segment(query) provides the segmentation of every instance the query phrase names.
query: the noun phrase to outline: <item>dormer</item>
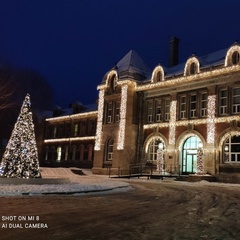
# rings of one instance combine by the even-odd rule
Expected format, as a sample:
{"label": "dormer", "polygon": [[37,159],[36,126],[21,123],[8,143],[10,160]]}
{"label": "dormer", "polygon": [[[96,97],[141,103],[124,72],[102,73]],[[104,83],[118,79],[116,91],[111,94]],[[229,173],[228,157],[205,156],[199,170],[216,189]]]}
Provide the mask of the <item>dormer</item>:
{"label": "dormer", "polygon": [[184,76],[188,76],[198,74],[200,71],[200,64],[198,58],[193,55],[193,56],[188,59],[185,65],[184,72]]}
{"label": "dormer", "polygon": [[152,74],[151,81],[153,83],[155,83],[160,82],[165,80],[164,70],[162,66],[158,65],[160,66],[155,67],[155,68]]}
{"label": "dormer", "polygon": [[225,67],[230,66],[232,66],[240,64],[240,47],[238,43],[235,43],[232,47],[231,46],[227,52],[225,59]]}

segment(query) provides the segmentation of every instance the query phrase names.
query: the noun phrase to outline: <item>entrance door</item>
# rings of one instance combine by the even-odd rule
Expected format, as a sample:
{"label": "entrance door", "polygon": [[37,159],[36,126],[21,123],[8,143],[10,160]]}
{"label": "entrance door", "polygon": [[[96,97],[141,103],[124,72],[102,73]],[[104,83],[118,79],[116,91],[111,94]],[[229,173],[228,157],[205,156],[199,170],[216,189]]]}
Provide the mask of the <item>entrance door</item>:
{"label": "entrance door", "polygon": [[197,154],[198,144],[200,141],[200,139],[199,138],[195,136],[191,136],[184,142],[182,152],[182,174],[189,174],[196,173],[197,165]]}

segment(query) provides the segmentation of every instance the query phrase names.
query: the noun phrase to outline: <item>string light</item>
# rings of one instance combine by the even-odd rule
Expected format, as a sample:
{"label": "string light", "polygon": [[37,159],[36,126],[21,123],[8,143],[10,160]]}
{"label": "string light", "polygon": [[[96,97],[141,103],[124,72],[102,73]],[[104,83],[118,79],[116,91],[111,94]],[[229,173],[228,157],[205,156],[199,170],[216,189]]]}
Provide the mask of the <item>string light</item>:
{"label": "string light", "polygon": [[207,124],[207,143],[214,144],[215,138],[215,111],[216,99],[216,95],[212,95],[208,96],[208,105],[207,113],[208,111]]}
{"label": "string light", "polygon": [[188,59],[185,65],[184,72],[184,76],[187,76],[188,74],[188,70],[193,62],[194,63],[195,63],[197,67],[197,72],[195,73],[199,73],[200,71],[200,66],[199,61],[196,57],[192,57]]}
{"label": "string light", "polygon": [[74,119],[79,119],[89,117],[97,117],[97,115],[98,111],[90,111],[92,112],[82,113],[81,113],[69,115],[57,117],[49,118],[46,119],[47,122],[55,122]]}
{"label": "string light", "polygon": [[82,137],[66,138],[52,139],[48,139],[44,140],[44,143],[50,143],[59,142],[63,142],[78,141],[90,140],[94,140],[97,138],[94,136],[89,136],[87,137]]}
{"label": "string light", "polygon": [[157,66],[154,70],[152,74],[151,81],[153,84],[155,76],[157,73],[157,72],[161,72],[162,80],[163,82],[164,80],[164,71],[162,66]]}
{"label": "string light", "polygon": [[227,52],[225,59],[225,65],[224,63],[225,67],[228,65],[231,55],[232,57],[233,52],[238,51],[236,52],[240,52],[240,46],[239,45],[235,45],[231,47]]}
{"label": "string light", "polygon": [[96,138],[95,145],[94,149],[96,150],[100,150],[101,141],[102,133],[103,117],[104,101],[104,96],[105,92],[104,90],[100,90],[99,93],[98,111],[97,123],[96,134]]}
{"label": "string light", "polygon": [[178,101],[174,100],[172,102],[171,100],[170,107],[170,114],[169,131],[169,144],[175,144],[176,127],[176,108],[177,102]]}
{"label": "string light", "polygon": [[124,149],[125,133],[126,119],[127,101],[127,95],[128,85],[124,85],[122,88],[121,97],[120,114],[120,119],[118,135],[118,140],[117,149],[120,150]]}

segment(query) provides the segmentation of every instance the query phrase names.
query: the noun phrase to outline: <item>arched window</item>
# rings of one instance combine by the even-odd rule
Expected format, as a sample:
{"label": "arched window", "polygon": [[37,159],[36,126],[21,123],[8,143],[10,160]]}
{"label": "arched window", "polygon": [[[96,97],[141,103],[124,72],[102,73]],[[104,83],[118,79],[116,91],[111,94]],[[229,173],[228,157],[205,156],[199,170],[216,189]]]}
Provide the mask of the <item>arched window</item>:
{"label": "arched window", "polygon": [[106,146],[106,155],[105,160],[108,161],[112,161],[113,159],[113,149],[114,141],[111,137],[110,139],[108,139]]}
{"label": "arched window", "polygon": [[234,65],[239,64],[240,58],[239,52],[238,51],[234,51],[236,52],[233,52],[232,57],[232,64]]}
{"label": "arched window", "polygon": [[223,162],[240,163],[240,136],[231,136],[227,138],[223,145]]}
{"label": "arched window", "polygon": [[57,161],[60,162],[61,161],[62,149],[60,145],[57,149]]}
{"label": "arched window", "polygon": [[197,67],[195,62],[192,62],[190,66],[190,75],[192,75],[197,73]]}
{"label": "arched window", "polygon": [[80,161],[83,161],[84,159],[84,145],[80,145]]}
{"label": "arched window", "polygon": [[68,146],[66,144],[65,148],[65,152],[64,159],[66,162],[68,159]]}
{"label": "arched window", "polygon": [[154,137],[150,142],[148,146],[147,154],[148,154],[147,160],[150,161],[156,161],[157,159],[157,151],[159,147],[159,143],[163,143],[163,147],[164,145],[163,141],[160,140],[162,139]]}
{"label": "arched window", "polygon": [[73,145],[72,148],[72,159],[73,161],[76,160],[76,145]]}
{"label": "arched window", "polygon": [[155,82],[159,82],[162,81],[162,75],[160,71],[158,71],[155,76]]}
{"label": "arched window", "polygon": [[92,161],[93,153],[93,145],[89,145],[88,148],[88,161]]}

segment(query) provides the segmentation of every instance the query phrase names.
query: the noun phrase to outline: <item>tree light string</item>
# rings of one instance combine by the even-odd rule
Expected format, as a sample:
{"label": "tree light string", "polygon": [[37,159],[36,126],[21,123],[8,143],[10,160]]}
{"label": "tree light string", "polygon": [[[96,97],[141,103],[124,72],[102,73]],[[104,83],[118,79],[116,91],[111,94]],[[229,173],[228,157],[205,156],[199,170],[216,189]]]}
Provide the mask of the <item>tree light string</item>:
{"label": "tree light string", "polygon": [[127,101],[127,95],[128,85],[123,85],[125,86],[122,86],[121,98],[120,113],[120,119],[118,135],[118,141],[117,148],[118,150],[122,150],[124,149],[125,135],[126,119]]}

